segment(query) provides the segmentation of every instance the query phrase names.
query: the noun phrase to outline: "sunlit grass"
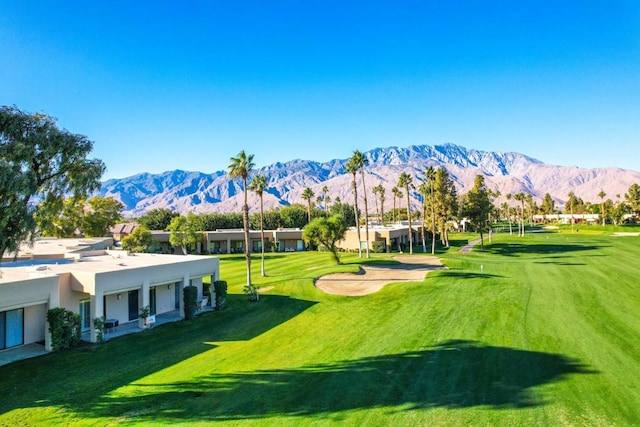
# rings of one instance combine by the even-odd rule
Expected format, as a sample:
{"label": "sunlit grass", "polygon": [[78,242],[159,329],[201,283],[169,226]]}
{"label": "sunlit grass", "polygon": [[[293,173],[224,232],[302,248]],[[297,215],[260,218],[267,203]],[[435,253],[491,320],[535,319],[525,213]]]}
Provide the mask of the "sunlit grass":
{"label": "sunlit grass", "polygon": [[[455,235],[454,249],[438,251],[449,269],[430,273],[423,282],[394,284],[366,297],[343,297],[324,294],[313,287],[313,279],[330,272],[357,271],[360,260],[356,254],[342,254],[343,265],[335,265],[327,253],[267,254],[266,277],[261,277],[259,256],[253,256],[253,280],[265,290],[259,303],[249,303],[242,294],[246,274],[243,256],[221,256],[221,276],[229,282],[229,309],[97,345],[0,367],[0,424],[190,424],[235,424],[296,425],[335,423],[353,425],[633,425],[640,419],[640,291],[636,260],[640,258],[640,237],[611,237],[612,231],[584,233],[582,227],[577,234],[566,230],[528,234],[524,239],[500,234],[483,250],[461,255],[456,250],[476,235]],[[374,254],[374,260],[390,262],[389,254]]]}

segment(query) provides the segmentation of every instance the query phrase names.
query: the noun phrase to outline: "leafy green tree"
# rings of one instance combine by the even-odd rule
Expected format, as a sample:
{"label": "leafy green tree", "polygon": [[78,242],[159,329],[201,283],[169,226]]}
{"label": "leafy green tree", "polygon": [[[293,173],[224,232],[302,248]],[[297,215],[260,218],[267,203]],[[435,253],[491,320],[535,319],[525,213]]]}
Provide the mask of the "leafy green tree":
{"label": "leafy green tree", "polygon": [[123,249],[138,253],[144,253],[153,252],[157,250],[158,243],[153,238],[152,234],[148,228],[144,225],[140,225],[134,229],[130,235],[126,236],[122,239],[122,243]]}
{"label": "leafy green tree", "polygon": [[360,258],[362,257],[360,225],[358,205],[357,188],[356,176],[359,166],[357,162],[351,157],[347,162],[345,166],[348,173],[352,174],[352,180],[351,184],[354,195],[354,207],[355,225],[357,233],[358,243],[358,253]]}
{"label": "leafy green tree", "polygon": [[121,218],[121,212],[124,207],[122,203],[112,197],[107,197],[97,196],[88,200],[84,215],[82,221],[82,229],[86,237],[100,237],[107,236],[110,228],[116,224]]}
{"label": "leafy green tree", "polygon": [[192,213],[188,213],[187,216],[180,216],[173,218],[167,229],[170,231],[170,244],[175,247],[180,247],[184,255],[188,255],[188,248],[196,245],[201,239],[198,217]]}
{"label": "leafy green tree", "polygon": [[355,217],[353,204],[352,206],[346,203],[336,202],[331,207],[330,211],[331,215],[341,215],[345,221],[347,227],[351,227],[355,226],[354,217]]}
{"label": "leafy green tree", "polygon": [[293,204],[293,205],[282,207],[278,211],[280,218],[280,227],[285,228],[299,228],[301,229],[308,223],[307,218],[307,213],[306,208],[299,204]]}
{"label": "leafy green tree", "polygon": [[179,213],[166,208],[157,208],[151,210],[147,212],[142,216],[138,220],[138,224],[145,226],[149,230],[166,230],[172,219],[180,215]]}
{"label": "leafy green tree", "polygon": [[511,202],[510,202],[513,197],[513,193],[507,193],[506,196],[505,196],[507,200],[506,205],[506,211],[508,219],[510,235],[512,235],[512,215]]}
{"label": "leafy green tree", "polygon": [[302,199],[306,201],[308,206],[307,210],[308,214],[308,222],[311,222],[312,212],[312,200],[315,195],[313,191],[310,187],[306,187],[301,195]]}
{"label": "leafy green tree", "polygon": [[247,282],[246,286],[253,289],[251,278],[251,264],[250,249],[249,245],[250,241],[249,234],[249,209],[247,201],[247,192],[248,188],[247,181],[255,165],[253,161],[254,155],[247,155],[243,149],[236,157],[230,158],[230,163],[228,167],[228,174],[231,179],[240,179],[243,184],[244,201],[242,209],[243,217],[243,224],[245,239],[244,249],[247,271]]}
{"label": "leafy green tree", "polygon": [[548,192],[544,194],[543,200],[541,206],[541,210],[543,214],[548,215],[553,214],[555,211],[555,202],[549,193]]}
{"label": "leafy green tree", "polygon": [[435,220],[437,228],[440,232],[442,244],[449,248],[449,232],[455,223],[457,215],[459,209],[458,204],[458,197],[454,182],[448,172],[445,168],[438,168],[435,172],[433,180],[433,203],[435,210]]}
{"label": "leafy green tree", "polygon": [[303,239],[307,242],[312,244],[325,246],[331,253],[336,263],[340,264],[336,242],[344,239],[347,228],[344,218],[340,215],[333,215],[328,218],[323,217],[317,218],[310,222],[303,230]]}
{"label": "leafy green tree", "polygon": [[627,192],[624,196],[626,201],[630,208],[635,214],[638,217],[640,217],[640,185],[633,183],[629,188]]}
{"label": "leafy green tree", "polygon": [[365,227],[366,253],[366,259],[370,258],[370,253],[369,244],[370,246],[369,233],[368,219],[369,213],[368,208],[366,187],[365,182],[365,172],[364,168],[369,164],[369,160],[367,158],[363,153],[357,150],[352,153],[351,161],[356,164],[361,173],[363,191],[364,205]]}
{"label": "leafy green tree", "polygon": [[[100,179],[106,168],[101,160],[87,158],[94,145],[87,137],[59,129],[54,118],[39,113],[31,114],[22,111],[15,107],[2,106],[0,112],[0,257],[7,252],[12,252],[18,249],[21,242],[33,237],[36,226],[35,214],[37,210],[57,212],[61,209],[65,195],[72,195],[75,199],[84,198],[100,187]],[[51,216],[43,213],[42,219]]]}
{"label": "leafy green tree", "polygon": [[434,187],[436,176],[436,171],[433,166],[429,166],[425,172],[425,176],[429,185],[429,191],[428,191],[430,199],[429,203],[431,208],[431,212],[432,224],[431,228],[432,230],[432,236],[431,255],[435,254],[436,230],[436,209],[435,192]]}
{"label": "leafy green tree", "polygon": [[210,213],[199,215],[202,230],[211,231],[222,229],[237,229],[243,227],[243,218],[241,213]]}
{"label": "leafy green tree", "polygon": [[407,204],[407,213],[409,229],[409,240],[410,254],[413,254],[413,248],[412,244],[413,236],[412,230],[411,211],[410,199],[409,190],[413,185],[413,179],[410,175],[405,172],[402,172],[399,177],[398,183],[398,187],[404,188],[406,196]]}
{"label": "leafy green tree", "polygon": [[257,175],[252,178],[249,189],[254,192],[259,196],[260,200],[260,220],[261,242],[261,273],[262,277],[266,276],[265,271],[265,256],[264,233],[264,216],[263,197],[263,193],[267,186],[267,177],[264,175]]}
{"label": "leafy green tree", "polygon": [[67,198],[62,201],[61,209],[59,211],[49,210],[37,210],[35,216],[39,235],[44,236],[50,236],[60,238],[66,238],[75,236],[81,234],[82,222],[85,210],[85,204],[83,199],[77,200],[73,198]]}
{"label": "leafy green tree", "polygon": [[489,191],[485,184],[484,176],[480,175],[477,175],[474,180],[474,185],[470,191],[466,194],[465,201],[463,209],[464,215],[468,218],[473,229],[480,233],[481,248],[484,249],[483,240],[484,232],[488,227],[489,214],[492,205],[489,196]]}

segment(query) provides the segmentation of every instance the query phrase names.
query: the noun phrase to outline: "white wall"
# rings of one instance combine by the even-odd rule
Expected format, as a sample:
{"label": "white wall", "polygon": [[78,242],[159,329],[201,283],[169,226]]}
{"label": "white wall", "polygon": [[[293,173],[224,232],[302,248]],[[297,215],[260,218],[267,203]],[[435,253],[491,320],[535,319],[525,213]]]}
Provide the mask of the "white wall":
{"label": "white wall", "polygon": [[40,305],[29,306],[24,309],[24,344],[35,343],[33,342],[44,341],[45,337],[45,330],[44,326],[46,321],[46,304],[38,304]]}

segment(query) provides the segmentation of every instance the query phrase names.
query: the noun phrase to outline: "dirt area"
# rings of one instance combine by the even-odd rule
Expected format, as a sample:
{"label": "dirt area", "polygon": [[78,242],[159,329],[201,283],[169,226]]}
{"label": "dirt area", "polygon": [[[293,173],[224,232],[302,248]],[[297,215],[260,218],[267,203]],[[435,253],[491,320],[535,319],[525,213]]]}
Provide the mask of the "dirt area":
{"label": "dirt area", "polygon": [[417,282],[422,281],[428,272],[444,268],[439,258],[432,256],[413,256],[401,255],[393,258],[401,264],[390,265],[362,266],[358,274],[346,273],[337,273],[324,276],[316,280],[315,286],[327,294],[353,296],[360,296],[370,294],[378,291],[388,284],[398,282]]}
{"label": "dirt area", "polygon": [[615,232],[611,235],[613,236],[620,237],[636,237],[640,236],[640,233],[636,232]]}

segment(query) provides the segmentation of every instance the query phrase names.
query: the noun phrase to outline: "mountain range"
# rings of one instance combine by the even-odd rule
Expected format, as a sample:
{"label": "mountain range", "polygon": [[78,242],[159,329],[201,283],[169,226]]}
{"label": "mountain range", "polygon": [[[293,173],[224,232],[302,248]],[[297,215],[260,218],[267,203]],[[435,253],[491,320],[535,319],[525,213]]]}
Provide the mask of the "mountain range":
{"label": "mountain range", "polygon": [[[599,202],[598,194],[603,191],[615,202],[617,194],[622,197],[631,185],[640,182],[640,172],[613,167],[588,169],[571,166],[553,166],[514,151],[506,153],[481,151],[451,144],[410,146],[405,148],[394,147],[377,148],[364,153],[369,161],[365,177],[369,211],[374,212],[376,205],[371,189],[380,184],[386,189],[385,211],[392,206],[391,188],[397,185],[398,176],[404,171],[413,176],[416,188],[423,179],[427,166],[444,167],[450,172],[460,195],[469,190],[476,175],[483,174],[488,188],[499,191],[503,194],[522,192],[533,195],[539,201],[548,192],[555,200],[557,205],[563,205],[570,191],[586,201]],[[174,170],[158,174],[142,173],[122,179],[111,179],[103,182],[99,195],[114,197],[125,205],[123,213],[126,217],[136,217],[153,208],[168,208],[181,213],[238,212],[243,202],[241,181],[228,179],[225,171],[208,173]],[[334,201],[338,196],[344,202],[353,203],[351,184],[352,175],[346,172],[345,165],[348,159],[336,159],[323,163],[306,160],[294,160],[283,163],[278,162],[253,171],[268,176],[268,186],[263,196],[265,209],[276,208],[296,203],[306,203],[301,196],[306,187],[310,187],[318,197],[325,185],[328,189],[328,196]],[[259,208],[259,198],[250,192],[249,201],[251,212]],[[358,173],[358,193],[361,200],[363,192],[361,177]],[[415,192],[411,193],[412,204],[418,205],[420,196]]]}

